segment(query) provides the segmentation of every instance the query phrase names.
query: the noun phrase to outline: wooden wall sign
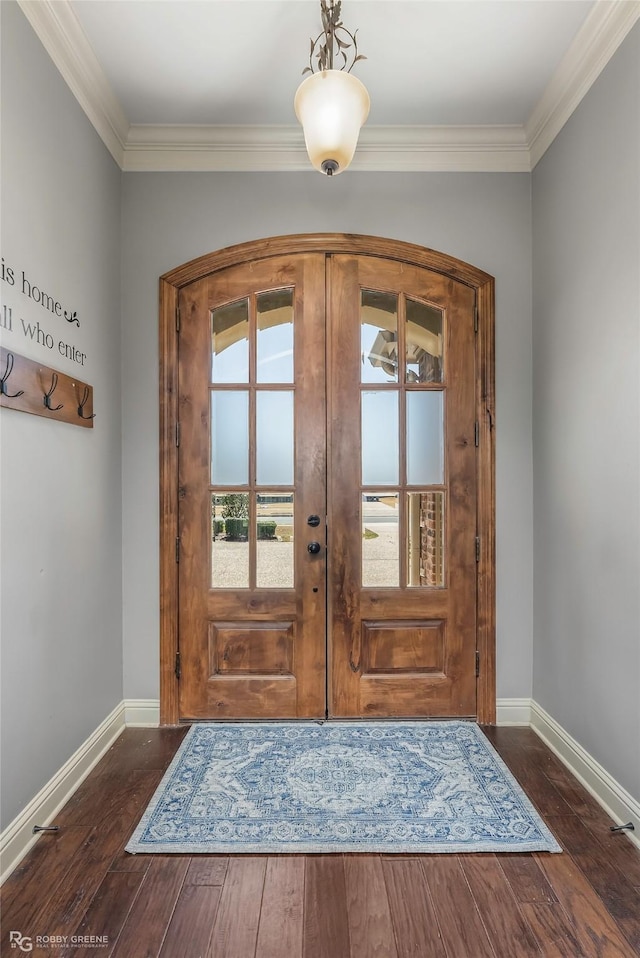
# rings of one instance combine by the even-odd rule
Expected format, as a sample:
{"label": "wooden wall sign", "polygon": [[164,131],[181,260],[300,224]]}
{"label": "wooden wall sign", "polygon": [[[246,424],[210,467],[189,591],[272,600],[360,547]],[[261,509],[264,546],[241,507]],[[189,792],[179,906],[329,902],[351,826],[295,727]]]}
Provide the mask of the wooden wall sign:
{"label": "wooden wall sign", "polygon": [[9,408],[87,428],[93,428],[93,387],[76,378],[18,354],[1,346],[0,351],[0,405]]}

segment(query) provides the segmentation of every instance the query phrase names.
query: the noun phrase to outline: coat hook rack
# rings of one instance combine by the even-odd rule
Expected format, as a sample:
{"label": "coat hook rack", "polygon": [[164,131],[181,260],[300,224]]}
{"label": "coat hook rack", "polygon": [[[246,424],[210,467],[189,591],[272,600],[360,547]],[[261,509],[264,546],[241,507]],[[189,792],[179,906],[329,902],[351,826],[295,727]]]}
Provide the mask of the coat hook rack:
{"label": "coat hook rack", "polygon": [[93,428],[93,387],[72,376],[16,353],[0,346],[0,370],[4,370],[0,378],[0,406],[87,428]]}
{"label": "coat hook rack", "polygon": [[7,383],[14,368],[15,360],[13,353],[7,351],[5,369],[3,374],[0,378],[0,395],[6,396],[10,399],[14,399],[24,395],[24,389],[12,394],[8,392]]}
{"label": "coat hook rack", "polygon": [[58,374],[53,371],[52,377],[51,386],[48,392],[44,393],[44,406],[49,410],[54,412],[62,409],[64,404],[60,404],[54,407],[51,404],[51,398],[57,387],[58,383]]}

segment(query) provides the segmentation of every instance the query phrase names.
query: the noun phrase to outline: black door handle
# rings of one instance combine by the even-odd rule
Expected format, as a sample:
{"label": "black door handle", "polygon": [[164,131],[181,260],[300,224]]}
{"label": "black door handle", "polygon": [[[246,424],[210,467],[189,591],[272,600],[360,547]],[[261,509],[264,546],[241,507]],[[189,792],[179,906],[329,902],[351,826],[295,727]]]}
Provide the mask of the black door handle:
{"label": "black door handle", "polygon": [[321,551],[321,547],[320,543],[316,541],[308,542],[307,549],[310,554],[316,554]]}

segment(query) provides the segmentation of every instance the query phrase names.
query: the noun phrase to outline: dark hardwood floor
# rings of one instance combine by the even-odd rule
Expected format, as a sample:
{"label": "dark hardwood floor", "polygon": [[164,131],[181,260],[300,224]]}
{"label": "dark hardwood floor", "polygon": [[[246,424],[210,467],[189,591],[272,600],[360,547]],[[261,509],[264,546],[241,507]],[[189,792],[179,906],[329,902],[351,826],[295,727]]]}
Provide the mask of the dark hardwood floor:
{"label": "dark hardwood floor", "polygon": [[640,853],[623,834],[611,835],[606,814],[530,729],[518,728],[486,729],[488,736],[521,783],[563,846],[564,854],[389,856],[385,855],[269,856],[130,856],[122,850],[184,734],[184,729],[126,729],[56,819],[60,832],[43,835],[2,888],[2,955],[22,954],[8,943],[11,929],[35,940],[37,936],[106,936],[106,947],[61,948],[56,944],[39,954],[133,958],[370,958],[488,958],[640,956]]}

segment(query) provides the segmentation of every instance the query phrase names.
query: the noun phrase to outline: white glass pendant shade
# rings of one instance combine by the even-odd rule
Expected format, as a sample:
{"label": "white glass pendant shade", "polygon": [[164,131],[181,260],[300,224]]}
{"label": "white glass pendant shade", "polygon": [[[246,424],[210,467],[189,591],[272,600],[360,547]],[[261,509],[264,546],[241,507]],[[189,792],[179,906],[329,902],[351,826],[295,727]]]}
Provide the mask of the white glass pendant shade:
{"label": "white glass pendant shade", "polygon": [[294,105],[297,118],[303,127],[307,151],[312,164],[320,172],[339,173],[346,169],[352,160],[356,147],[360,130],[369,113],[370,101],[366,88],[354,75],[338,70],[328,70],[310,75],[301,84],[296,92]]}

